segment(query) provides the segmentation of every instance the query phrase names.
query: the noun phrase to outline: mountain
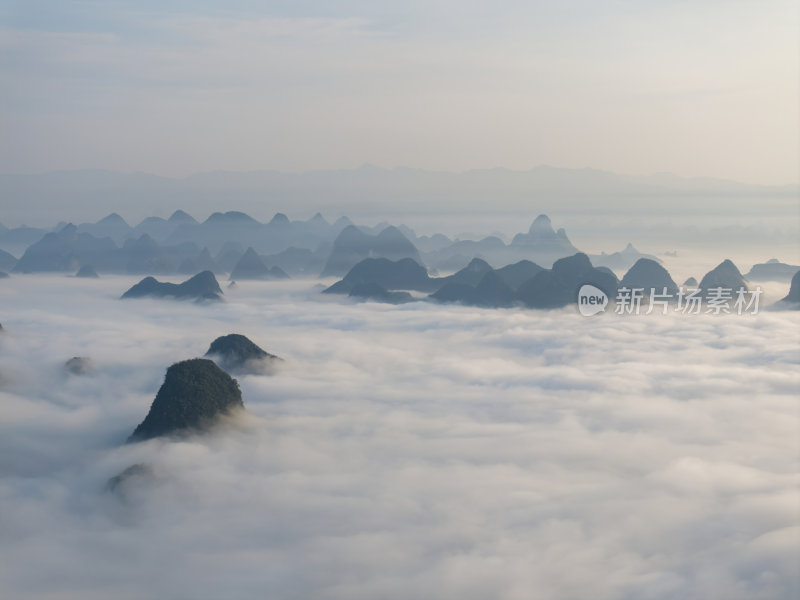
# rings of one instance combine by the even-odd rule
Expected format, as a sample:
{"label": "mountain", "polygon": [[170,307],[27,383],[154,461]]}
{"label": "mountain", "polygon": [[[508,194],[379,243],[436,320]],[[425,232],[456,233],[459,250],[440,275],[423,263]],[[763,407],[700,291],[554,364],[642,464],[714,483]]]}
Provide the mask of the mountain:
{"label": "mountain", "polygon": [[112,213],[107,216],[94,223],[82,223],[77,227],[78,233],[86,233],[98,238],[109,237],[117,243],[122,243],[127,237],[131,236],[134,232],[133,228],[117,213]]}
{"label": "mountain", "polygon": [[800,308],[800,271],[797,271],[792,278],[789,292],[786,297],[785,296],[780,302],[787,303],[791,303],[796,305],[795,308]]}
{"label": "mountain", "polygon": [[517,290],[517,297],[526,305],[533,308],[556,308],[568,305],[576,301],[578,289],[585,284],[591,284],[602,290],[611,298],[615,298],[618,285],[616,277],[608,271],[593,267],[587,255],[582,253],[557,260],[553,265],[552,269],[541,271]]}
{"label": "mountain", "polygon": [[673,280],[667,270],[654,260],[646,258],[640,258],[636,262],[627,272],[620,283],[620,287],[625,287],[633,290],[637,289],[644,290],[644,295],[649,295],[653,289],[655,294],[662,294],[666,288],[666,293],[672,296],[676,295],[678,291],[678,287]]}
{"label": "mountain", "polygon": [[209,428],[222,416],[244,408],[238,383],[212,361],[205,359],[192,359],[174,364],[167,369],[165,379],[156,396],[145,419],[138,425],[130,437],[129,442],[141,441],[156,437],[185,432],[199,431]]}
{"label": "mountain", "polygon": [[210,215],[204,223],[205,224],[215,224],[238,225],[242,224],[249,225],[261,225],[258,221],[245,213],[238,211],[229,211],[224,213],[216,212]]}
{"label": "mountain", "polygon": [[481,279],[488,273],[492,271],[492,267],[484,260],[480,258],[473,258],[468,265],[450,276],[438,279],[439,287],[449,284],[458,284],[467,285],[472,287],[476,286]]}
{"label": "mountain", "polygon": [[755,264],[745,276],[748,281],[788,281],[800,270],[800,266],[791,265],[783,263],[774,258],[760,264]]}
{"label": "mountain", "polygon": [[696,288],[698,285],[697,279],[693,277],[689,277],[683,284],[684,287]]}
{"label": "mountain", "polygon": [[410,258],[421,266],[422,260],[415,246],[395,227],[391,226],[386,228],[376,235],[368,234],[351,225],[344,228],[334,241],[331,253],[319,277],[341,276],[345,274],[360,261],[367,258],[384,258],[395,261],[405,258]]}
{"label": "mountain", "polygon": [[155,240],[147,234],[143,234],[139,238],[126,240],[121,250],[126,259],[125,271],[130,274],[170,274],[175,272],[175,264]]}
{"label": "mountain", "polygon": [[209,271],[204,271],[179,284],[160,282],[152,277],[147,277],[127,290],[121,297],[123,299],[149,297],[184,299],[217,300],[221,300],[222,292],[214,275]]}
{"label": "mountain", "polygon": [[508,247],[498,236],[488,236],[479,241],[465,240],[457,240],[451,244],[426,252],[424,256],[426,263],[436,270],[444,271],[462,267],[472,258],[480,258],[488,263],[509,265],[524,260],[541,265],[552,265],[555,260],[575,254],[578,250],[572,245],[563,229],[554,230],[550,220],[546,215],[540,215],[533,221],[527,233],[518,233]]}
{"label": "mountain", "polygon": [[92,360],[88,357],[76,357],[71,358],[64,363],[64,368],[67,373],[74,375],[83,375],[92,372],[95,368]]}
{"label": "mountain", "polygon": [[238,279],[269,279],[269,269],[263,263],[255,251],[252,247],[248,247],[245,253],[237,262],[230,274],[229,279],[233,280]]}
{"label": "mountain", "polygon": [[326,220],[321,213],[317,212],[312,218],[307,221],[308,224],[314,226],[328,226],[329,224]]}
{"label": "mountain", "polygon": [[474,287],[468,283],[451,281],[442,286],[438,291],[428,297],[436,302],[453,302],[473,306],[493,308],[511,307],[515,302],[515,294],[513,289],[509,287],[500,275],[495,270],[486,271]]}
{"label": "mountain", "polygon": [[71,224],[67,224],[57,232],[50,232],[46,234],[37,242],[28,247],[13,268],[13,272],[20,273],[46,272],[50,271],[65,272],[73,272],[78,269],[81,264],[89,263],[99,267],[105,266],[110,268],[119,264],[119,254],[117,246],[110,237],[98,238],[88,233],[78,233],[77,228]]}
{"label": "mountain", "polygon": [[309,249],[292,246],[281,252],[276,254],[261,257],[262,261],[265,265],[271,265],[279,268],[289,276],[294,277],[316,277],[324,266],[329,249],[326,252],[326,245],[322,244],[316,252]]}
{"label": "mountain", "polygon": [[175,225],[183,225],[181,224],[195,225],[199,222],[193,217],[184,211],[179,209],[178,209],[169,217],[168,222]]}
{"label": "mountain", "polygon": [[0,271],[11,271],[14,267],[18,261],[13,255],[5,251],[0,249]]}
{"label": "mountain", "polygon": [[426,291],[435,289],[437,281],[429,278],[426,269],[410,258],[405,258],[395,261],[384,258],[367,258],[360,262],[351,269],[343,279],[326,289],[322,293],[337,294],[350,293],[357,284],[366,283],[376,284],[386,290],[411,290]]}
{"label": "mountain", "polygon": [[712,288],[721,288],[728,291],[729,289],[735,299],[737,291],[741,289],[748,290],[747,284],[740,272],[733,262],[727,259],[707,273],[702,279],[699,286],[704,297],[708,296]]}
{"label": "mountain", "polygon": [[249,247],[245,253],[239,260],[231,272],[229,280],[259,280],[282,279],[289,279],[288,275],[276,265],[268,269],[262,261],[253,248]]}
{"label": "mountain", "polygon": [[564,256],[573,254],[579,251],[570,242],[563,228],[555,231],[548,216],[541,214],[534,220],[526,234],[522,233],[516,235],[511,242],[511,246],[523,246],[535,254]]}
{"label": "mountain", "polygon": [[193,258],[188,258],[182,261],[178,267],[177,272],[183,274],[196,273],[200,271],[210,271],[215,273],[220,272],[220,268],[211,256],[211,255],[207,247],[204,247],[200,254]]}
{"label": "mountain", "polygon": [[141,463],[137,463],[128,467],[117,475],[110,478],[106,484],[106,491],[116,494],[122,499],[127,499],[129,492],[138,485],[151,482],[156,479],[153,469],[148,465]]}
{"label": "mountain", "polygon": [[604,252],[599,255],[590,255],[590,259],[593,265],[598,266],[603,266],[614,270],[623,271],[630,269],[638,260],[644,258],[654,262],[662,262],[657,257],[639,252],[630,242],[622,251],[615,252],[611,254],[607,254]]}
{"label": "mountain", "polygon": [[222,246],[215,258],[215,260],[222,272],[230,273],[244,254],[244,248],[239,242],[229,241]]}
{"label": "mountain", "polygon": [[528,260],[523,260],[516,263],[510,264],[495,270],[495,273],[502,279],[504,283],[512,289],[517,290],[522,284],[531,279],[537,274],[545,269],[535,263]]}
{"label": "mountain", "polygon": [[[277,254],[291,246],[310,249],[333,241],[343,228],[336,224],[330,226],[324,218],[313,218],[307,221],[291,221],[284,213],[277,213],[268,223],[262,223],[245,213],[238,211],[229,211],[224,213],[216,212],[212,214],[201,224],[186,222],[182,224],[169,236],[168,241],[173,244],[191,241],[200,247],[207,246],[212,253],[219,253],[225,245],[234,242],[241,244],[243,248],[250,246],[259,254]],[[216,260],[224,270],[219,256]]]}
{"label": "mountain", "polygon": [[[453,173],[404,168],[335,170],[292,173],[269,171],[247,172],[207,172],[179,178],[171,178],[139,173],[118,173],[98,170],[68,171],[33,174],[0,174],[0,195],[3,199],[3,221],[7,224],[25,218],[42,218],[62,212],[67,205],[83,215],[105,210],[111,199],[120,206],[135,204],[145,213],[154,214],[165,207],[192,206],[192,210],[211,212],[223,197],[229,206],[237,206],[247,211],[278,209],[275,199],[309,213],[334,205],[353,212],[371,216],[385,214],[402,203],[409,214],[439,214],[448,207],[458,206],[464,212],[486,211],[488,197],[497,202],[498,210],[520,214],[531,206],[532,199],[540,198],[566,212],[587,208],[589,198],[602,212],[615,211],[619,214],[651,216],[657,210],[664,214],[701,215],[716,207],[723,196],[732,213],[752,214],[753,198],[759,198],[759,209],[766,214],[775,207],[796,206],[798,186],[762,186],[675,176],[630,177],[593,169],[574,169],[538,166],[527,170],[485,169]],[[281,250],[262,248],[245,241],[261,253],[273,253]],[[199,242],[199,246],[208,245],[215,254],[217,246]]]}
{"label": "mountain", "polygon": [[276,364],[283,359],[265,351],[243,335],[237,334],[229,334],[217,338],[213,341],[205,355],[213,360],[222,368],[227,371],[236,371],[261,374],[272,372]]}
{"label": "mountain", "polygon": [[274,215],[272,219],[267,224],[276,227],[286,227],[290,226],[290,221],[288,217],[284,214],[279,212]]}
{"label": "mountain", "polygon": [[139,236],[146,234],[159,241],[164,241],[177,229],[178,225],[159,217],[151,216],[144,219],[132,229],[135,236]]}
{"label": "mountain", "polygon": [[408,292],[400,291],[389,291],[373,281],[366,282],[360,281],[352,286],[348,295],[353,298],[393,304],[401,304],[413,301],[415,299]]}
{"label": "mountain", "polygon": [[99,276],[92,266],[84,263],[76,273],[74,277],[83,278],[99,278]]}
{"label": "mountain", "polygon": [[[510,289],[513,295],[514,289],[544,269],[529,261],[521,261],[494,271],[487,262],[479,258],[473,258],[466,267],[447,277],[430,278],[425,268],[409,258],[393,261],[383,258],[369,258],[363,260],[353,267],[343,279],[326,289],[323,293],[340,294],[348,293],[352,296],[379,298],[407,301],[410,297],[400,296],[387,296],[381,291],[406,290],[425,292],[443,292],[432,296],[434,300],[445,302],[461,302],[471,304],[476,297],[474,291],[483,281],[484,287],[479,292],[485,296],[485,304],[505,303],[506,288]],[[502,287],[496,282],[495,278],[502,282]],[[494,290],[488,289],[494,285]],[[491,273],[492,277],[486,278]]]}
{"label": "mountain", "polygon": [[16,254],[23,254],[28,247],[42,238],[49,230],[22,225],[19,227],[0,231],[0,247],[4,250]]}

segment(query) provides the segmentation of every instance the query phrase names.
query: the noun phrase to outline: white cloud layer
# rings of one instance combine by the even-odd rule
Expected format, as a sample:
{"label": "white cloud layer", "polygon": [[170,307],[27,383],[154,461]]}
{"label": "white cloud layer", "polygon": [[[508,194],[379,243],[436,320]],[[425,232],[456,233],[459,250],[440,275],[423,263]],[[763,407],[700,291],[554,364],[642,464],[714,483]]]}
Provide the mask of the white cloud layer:
{"label": "white cloud layer", "polygon": [[[159,301],[117,301],[117,296],[133,282],[125,277],[91,281],[30,275],[6,280],[0,288],[0,320],[7,331],[0,336],[0,591],[7,598],[273,598],[370,599],[379,598],[538,599],[795,598],[798,592],[798,354],[799,313],[763,313],[756,316],[580,317],[576,311],[487,310],[419,304],[400,306],[320,301],[308,282],[242,283],[222,305],[200,306]],[[279,375],[239,377],[248,416],[201,438],[122,445],[148,408],[170,363],[203,354],[215,336],[238,331],[287,361]],[[104,490],[107,480],[135,462],[150,464],[154,478],[130,482],[123,499]],[[74,355],[91,356],[97,369],[89,376],[68,376],[60,366]]]}

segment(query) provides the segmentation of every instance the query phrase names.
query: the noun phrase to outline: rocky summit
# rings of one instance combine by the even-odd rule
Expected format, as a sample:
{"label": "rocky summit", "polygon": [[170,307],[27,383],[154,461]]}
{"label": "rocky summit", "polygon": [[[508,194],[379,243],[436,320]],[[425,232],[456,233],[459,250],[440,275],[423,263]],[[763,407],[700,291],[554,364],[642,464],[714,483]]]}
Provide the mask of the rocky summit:
{"label": "rocky summit", "polygon": [[179,433],[188,433],[209,428],[223,415],[244,408],[238,382],[210,360],[198,358],[184,361],[174,364],[167,369],[165,379],[156,396],[145,419],[138,425],[128,441],[133,442]]}
{"label": "rocky summit", "polygon": [[212,342],[205,356],[215,360],[220,367],[228,371],[262,374],[267,373],[274,369],[275,363],[281,361],[281,358],[265,351],[245,336],[240,334],[230,334],[219,337]]}

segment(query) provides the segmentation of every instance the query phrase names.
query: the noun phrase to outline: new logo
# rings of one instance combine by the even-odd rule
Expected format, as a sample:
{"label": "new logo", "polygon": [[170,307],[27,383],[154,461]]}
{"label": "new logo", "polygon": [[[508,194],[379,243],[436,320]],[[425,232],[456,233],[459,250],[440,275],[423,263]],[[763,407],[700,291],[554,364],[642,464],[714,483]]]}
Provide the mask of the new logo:
{"label": "new logo", "polygon": [[609,301],[608,297],[604,291],[591,284],[585,284],[579,289],[577,301],[579,312],[584,316],[592,316],[604,311]]}

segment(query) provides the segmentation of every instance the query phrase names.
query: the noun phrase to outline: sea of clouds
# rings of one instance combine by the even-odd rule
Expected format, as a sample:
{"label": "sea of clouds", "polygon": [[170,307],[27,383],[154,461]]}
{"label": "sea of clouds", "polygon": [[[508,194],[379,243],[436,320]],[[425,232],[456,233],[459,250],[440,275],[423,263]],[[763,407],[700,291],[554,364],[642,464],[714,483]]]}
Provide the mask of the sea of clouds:
{"label": "sea of clouds", "polygon": [[[0,499],[0,597],[66,599],[210,598],[419,599],[790,599],[800,592],[799,463],[800,312],[762,312],[757,315],[580,316],[573,307],[557,311],[494,310],[416,303],[396,307],[320,296],[313,282],[242,282],[226,292],[227,303],[203,306],[159,300],[117,300],[135,279],[122,277],[85,280],[55,276],[23,276],[0,282]],[[286,361],[277,375],[238,377],[247,411],[206,436],[125,445],[126,438],[144,417],[170,363],[204,354],[214,337],[239,332]],[[148,464],[152,473],[108,492],[108,479],[136,463]],[[66,374],[62,364],[72,356],[90,356],[95,370],[82,376]]]}

